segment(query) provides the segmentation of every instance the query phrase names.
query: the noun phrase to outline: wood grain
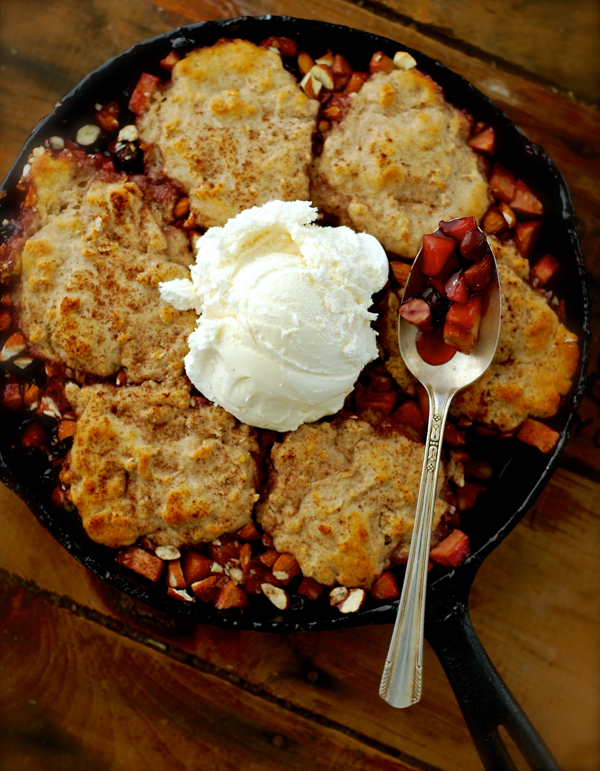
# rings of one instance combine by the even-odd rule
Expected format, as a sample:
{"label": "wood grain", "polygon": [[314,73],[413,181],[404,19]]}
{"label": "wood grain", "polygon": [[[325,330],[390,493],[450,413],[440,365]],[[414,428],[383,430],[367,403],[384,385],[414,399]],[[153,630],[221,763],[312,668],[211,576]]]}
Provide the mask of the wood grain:
{"label": "wood grain", "polygon": [[597,75],[600,41],[600,4],[589,0],[573,0],[567,8],[563,0],[543,0],[533,3],[524,3],[519,0],[507,0],[501,4],[493,0],[480,0],[476,3],[450,2],[443,0],[422,0],[416,3],[405,0],[384,0],[376,6],[380,13],[382,7],[412,23],[424,34],[434,37],[450,47],[457,47],[488,62],[498,62],[498,66],[513,69],[520,68],[525,75],[566,91],[574,92],[581,98],[597,105],[600,101],[600,81]]}
{"label": "wood grain", "polygon": [[0,718],[2,725],[0,764],[1,771],[77,769],[93,770],[123,768],[132,771],[183,771],[189,769],[236,771],[304,771],[308,769],[362,771],[414,771],[415,767],[358,741],[350,736],[248,693],[215,676],[206,674],[53,606],[22,589],[0,584],[0,635],[11,642],[0,649]]}

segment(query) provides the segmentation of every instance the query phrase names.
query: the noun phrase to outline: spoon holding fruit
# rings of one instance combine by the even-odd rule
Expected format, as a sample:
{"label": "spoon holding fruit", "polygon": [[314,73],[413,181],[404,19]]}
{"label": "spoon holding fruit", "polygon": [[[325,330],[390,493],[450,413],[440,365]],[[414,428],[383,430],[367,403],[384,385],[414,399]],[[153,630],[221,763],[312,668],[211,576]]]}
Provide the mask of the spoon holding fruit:
{"label": "spoon holding fruit", "polygon": [[406,573],[395,626],[380,686],[380,695],[393,707],[407,707],[417,702],[421,697],[424,613],[431,533],[438,480],[443,433],[449,406],[456,393],[473,382],[485,372],[494,357],[499,337],[501,312],[500,291],[495,257],[485,235],[472,216],[440,223],[439,231],[423,237],[423,245],[414,261],[405,290],[399,317],[399,340],[401,354],[409,370],[425,387],[429,400],[429,418],[420,488]]}

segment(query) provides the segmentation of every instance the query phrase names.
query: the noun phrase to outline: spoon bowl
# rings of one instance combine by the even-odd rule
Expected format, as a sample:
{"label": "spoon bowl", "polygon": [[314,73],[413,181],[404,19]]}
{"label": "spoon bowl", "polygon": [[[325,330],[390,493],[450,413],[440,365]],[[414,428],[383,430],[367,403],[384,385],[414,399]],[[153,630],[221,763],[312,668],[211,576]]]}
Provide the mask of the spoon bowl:
{"label": "spoon bowl", "polygon": [[[417,351],[417,336],[419,329],[400,315],[398,333],[401,354],[407,367],[426,389],[429,401],[429,417],[421,481],[415,516],[413,533],[404,582],[393,634],[384,669],[379,694],[392,706],[402,708],[410,706],[420,700],[422,684],[423,633],[425,600],[431,535],[435,501],[439,484],[439,471],[443,433],[449,407],[454,395],[483,375],[493,360],[499,339],[501,316],[501,297],[495,254],[488,243],[493,265],[492,278],[485,292],[484,308],[477,341],[469,354],[457,352],[446,363],[433,365],[426,362]],[[418,275],[416,269],[422,254],[422,249],[415,259],[405,290],[405,297],[410,297],[411,279]]]}

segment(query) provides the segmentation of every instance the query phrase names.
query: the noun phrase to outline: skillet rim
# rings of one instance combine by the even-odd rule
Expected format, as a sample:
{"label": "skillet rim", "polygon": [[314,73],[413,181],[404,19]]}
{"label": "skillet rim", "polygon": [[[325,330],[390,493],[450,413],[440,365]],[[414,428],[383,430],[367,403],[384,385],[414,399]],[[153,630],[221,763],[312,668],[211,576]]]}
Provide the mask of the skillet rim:
{"label": "skillet rim", "polygon": [[[520,162],[552,183],[553,203],[560,218],[559,232],[566,247],[572,288],[578,292],[576,332],[580,342],[579,373],[556,418],[545,422],[560,424],[560,440],[550,456],[537,457],[524,445],[517,452],[528,457],[538,472],[535,479],[494,532],[478,544],[471,556],[457,569],[434,568],[428,585],[449,609],[457,593],[467,591],[485,557],[507,536],[537,499],[557,466],[560,454],[570,436],[584,392],[590,335],[590,313],[583,260],[577,234],[575,213],[568,188],[561,173],[539,145],[530,142],[501,109],[463,77],[422,53],[390,39],[341,25],[286,16],[267,16],[215,20],[186,25],[141,42],[109,60],[85,77],[34,129],[7,175],[0,189],[13,191],[29,153],[69,111],[86,99],[94,104],[94,89],[99,81],[133,61],[138,61],[132,88],[143,69],[142,59],[150,53],[155,70],[160,59],[173,48],[184,51],[200,45],[210,45],[225,33],[227,37],[243,37],[257,42],[270,34],[331,39],[341,36],[348,42],[358,38],[369,53],[381,49],[392,55],[399,45],[413,55],[419,67],[443,87],[449,102],[459,106],[474,104],[480,107],[475,116],[499,128],[506,144],[520,150]],[[394,622],[398,600],[345,615],[327,607],[313,620],[303,611],[289,611],[281,616],[266,599],[262,607],[252,606],[253,617],[225,614],[209,606],[182,602],[168,597],[162,584],[156,585],[143,579],[133,581],[130,573],[114,562],[114,551],[97,545],[85,536],[81,544],[81,533],[72,533],[69,526],[56,517],[55,510],[34,491],[24,478],[11,469],[0,450],[0,480],[26,503],[41,524],[64,548],[98,577],[161,612],[224,628],[271,632],[320,631]],[[106,549],[109,560],[102,560],[94,553]],[[13,201],[8,197],[0,203],[0,211]]]}

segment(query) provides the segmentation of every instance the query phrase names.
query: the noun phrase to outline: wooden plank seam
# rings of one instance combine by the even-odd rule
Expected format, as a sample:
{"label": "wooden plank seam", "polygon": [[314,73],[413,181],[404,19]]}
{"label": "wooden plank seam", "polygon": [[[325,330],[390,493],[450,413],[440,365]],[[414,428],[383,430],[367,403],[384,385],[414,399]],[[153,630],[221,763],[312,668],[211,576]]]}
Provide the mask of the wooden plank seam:
{"label": "wooden plank seam", "polygon": [[60,609],[103,627],[134,642],[154,650],[180,663],[194,668],[204,674],[218,678],[252,695],[313,723],[338,732],[379,752],[422,771],[441,771],[438,767],[429,764],[397,749],[305,708],[296,706],[292,702],[274,695],[240,677],[210,663],[196,656],[143,634],[112,618],[92,609],[81,605],[64,596],[43,589],[32,581],[24,579],[0,567],[0,583],[19,588],[33,596]]}

